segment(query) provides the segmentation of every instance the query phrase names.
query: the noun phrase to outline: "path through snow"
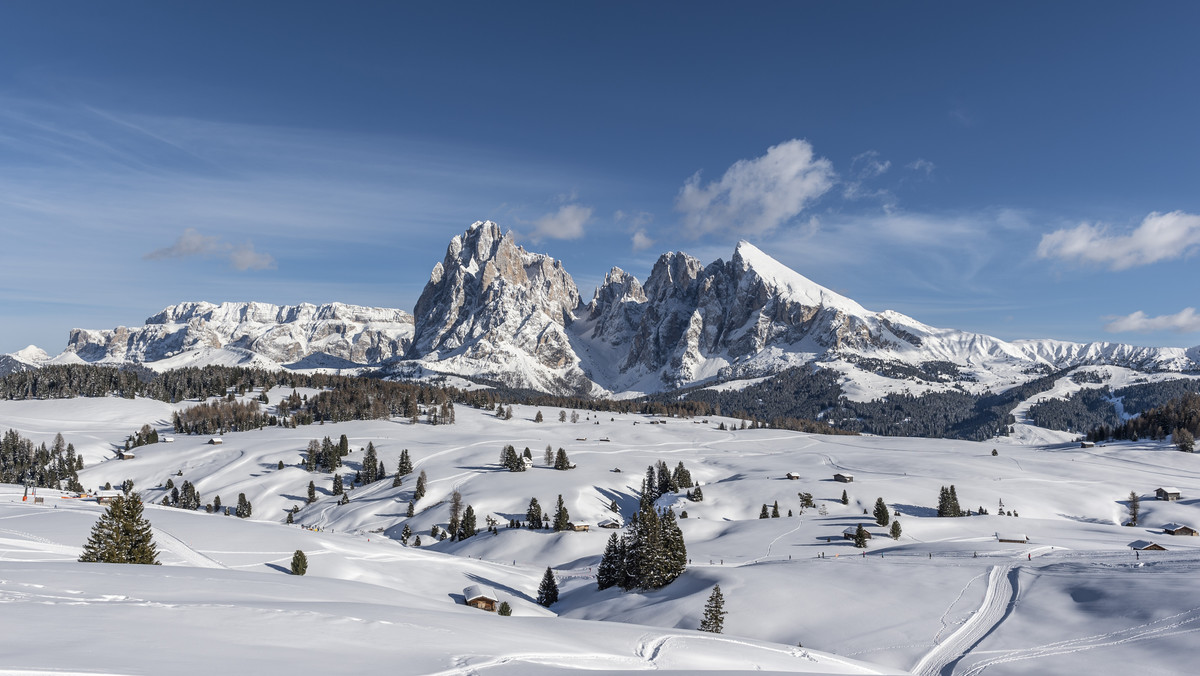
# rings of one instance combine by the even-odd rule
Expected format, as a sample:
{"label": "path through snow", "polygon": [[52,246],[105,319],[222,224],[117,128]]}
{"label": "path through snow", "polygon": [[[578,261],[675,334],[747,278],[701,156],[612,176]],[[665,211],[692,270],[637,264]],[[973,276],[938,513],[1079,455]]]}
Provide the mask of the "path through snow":
{"label": "path through snow", "polygon": [[1004,564],[993,567],[989,576],[988,585],[981,608],[967,620],[963,625],[944,641],[936,646],[919,661],[911,672],[917,676],[938,676],[963,656],[1002,620],[1012,598],[1014,590],[1009,575],[1015,564]]}

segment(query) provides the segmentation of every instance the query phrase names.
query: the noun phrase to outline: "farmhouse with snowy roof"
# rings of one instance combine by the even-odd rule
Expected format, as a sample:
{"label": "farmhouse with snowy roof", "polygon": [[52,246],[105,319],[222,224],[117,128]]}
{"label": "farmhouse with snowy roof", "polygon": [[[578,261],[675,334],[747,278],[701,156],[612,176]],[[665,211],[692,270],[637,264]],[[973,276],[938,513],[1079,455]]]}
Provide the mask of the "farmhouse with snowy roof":
{"label": "farmhouse with snowy roof", "polygon": [[1176,523],[1168,523],[1163,526],[1163,533],[1175,536],[1197,536],[1197,530],[1188,526]]}
{"label": "farmhouse with snowy roof", "polygon": [[465,588],[463,592],[466,604],[473,607],[490,612],[494,612],[497,608],[498,603],[498,599],[495,591],[490,588],[479,585],[472,585]]}
{"label": "farmhouse with snowy roof", "polygon": [[[851,526],[843,530],[843,539],[853,540],[855,539],[858,527],[856,526]],[[871,532],[864,530],[864,531],[867,540],[872,538]]]}
{"label": "farmhouse with snowy roof", "polygon": [[1029,539],[1026,534],[1014,533],[1009,533],[997,532],[995,535],[998,542],[1005,543],[1027,543]]}
{"label": "farmhouse with snowy roof", "polygon": [[1137,540],[1128,544],[1131,549],[1143,551],[1166,551],[1166,548],[1153,542],[1145,540]]}
{"label": "farmhouse with snowy roof", "polygon": [[1155,493],[1158,500],[1173,501],[1179,501],[1181,493],[1179,489],[1175,487],[1161,487],[1156,489]]}

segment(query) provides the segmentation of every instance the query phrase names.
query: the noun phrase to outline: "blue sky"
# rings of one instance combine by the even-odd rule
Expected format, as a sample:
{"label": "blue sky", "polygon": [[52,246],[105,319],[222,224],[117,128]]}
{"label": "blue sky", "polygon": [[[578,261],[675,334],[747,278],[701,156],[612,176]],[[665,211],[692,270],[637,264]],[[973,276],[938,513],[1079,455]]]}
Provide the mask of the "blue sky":
{"label": "blue sky", "polygon": [[660,252],[683,249],[706,262],[728,256],[745,237],[806,276],[876,309],[896,309],[928,323],[997,335],[1187,346],[1200,344],[1197,253],[1200,248],[1200,52],[1197,3],[487,3],[121,2],[0,3],[0,353],[35,343],[55,354],[71,329],[137,325],[166,305],[186,300],[337,301],[410,309],[451,236],[487,217],[516,232],[525,247],[561,258],[587,296],[613,264],[644,279]]}

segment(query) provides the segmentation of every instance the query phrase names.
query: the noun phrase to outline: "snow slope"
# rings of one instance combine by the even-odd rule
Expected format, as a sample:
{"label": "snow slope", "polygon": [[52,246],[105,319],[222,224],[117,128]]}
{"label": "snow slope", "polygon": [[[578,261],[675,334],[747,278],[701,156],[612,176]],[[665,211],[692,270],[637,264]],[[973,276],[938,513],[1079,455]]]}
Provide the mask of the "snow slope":
{"label": "snow slope", "polygon": [[[1199,525],[1200,459],[1151,441],[1082,449],[1076,444],[1004,446],[948,440],[819,436],[775,430],[717,430],[719,421],[580,412],[580,423],[557,423],[558,410],[542,409],[546,423],[533,423],[536,408],[515,406],[512,421],[459,406],[456,425],[432,426],[396,419],[225,434],[221,447],[195,436],[137,449],[135,460],[94,462],[106,454],[92,454],[80,480],[89,488],[130,478],[151,504],[161,500],[165,480],[194,482],[206,503],[217,495],[229,506],[244,492],[255,510],[251,520],[152,506],[147,509],[169,569],[199,590],[191,597],[153,572],[121,573],[108,582],[71,563],[99,507],[48,497],[45,506],[0,506],[0,579],[45,587],[18,587],[43,630],[78,610],[67,590],[138,600],[102,603],[140,632],[173,616],[212,613],[211,623],[245,628],[235,651],[264,651],[291,666],[333,664],[293,639],[317,631],[363,646],[365,665],[386,658],[370,646],[402,643],[415,653],[411,673],[549,673],[567,666],[615,671],[644,668],[836,671],[830,653],[894,670],[960,673],[993,659],[992,670],[1105,672],[1109,664],[1146,664],[1161,673],[1190,673],[1188,651],[1155,650],[1187,639],[1185,620],[1200,601],[1178,587],[1200,570],[1200,538],[1163,536],[1158,527],[1170,521]],[[627,520],[646,466],[660,459],[672,466],[682,461],[703,485],[702,503],[669,494],[659,503],[689,512],[681,521],[691,565],[673,585],[651,592],[596,591],[594,570],[610,531],[555,533],[503,528],[509,518],[522,518],[531,496],[548,509],[561,494],[574,522],[598,523],[614,500]],[[88,449],[118,442],[143,423],[165,421],[172,407],[142,400],[102,399],[0,403],[0,427],[14,426],[41,442],[67,423],[66,440]],[[305,472],[299,465],[308,439],[345,434],[354,450],[341,471],[354,474],[369,440],[390,472],[403,448],[429,477],[429,491],[410,520],[404,516],[415,477],[354,488],[347,506],[329,494],[331,474]],[[456,489],[483,519],[494,515],[502,528],[458,543],[430,539],[430,529],[448,522],[447,497]],[[501,619],[455,605],[463,587],[478,583],[493,587],[516,608],[516,618]],[[692,632],[712,585],[720,584],[727,600],[725,632],[716,645]],[[986,507],[993,515],[941,520],[932,515],[939,488],[954,484],[963,508]],[[519,474],[498,469],[499,454],[506,443],[531,448],[536,467]],[[531,602],[545,567],[554,567],[563,595],[549,612]],[[865,514],[880,496],[898,516],[904,534],[895,542]],[[541,466],[545,446],[565,449],[578,468],[564,473]],[[1143,496],[1141,528],[1123,527],[1126,495],[1133,489]],[[298,581],[282,572],[296,548],[309,552],[310,575]],[[861,522],[874,536],[864,556],[840,532]],[[10,647],[6,666],[47,669],[30,651]],[[1125,546],[1134,539],[1156,540],[1170,551],[1134,554]],[[1182,489],[1183,501],[1153,501],[1153,489],[1166,483]],[[799,508],[799,491],[811,492],[826,514]],[[424,546],[406,548],[396,541],[406,523]],[[1023,532],[1028,544],[997,543],[996,532]],[[186,631],[217,640],[199,619],[185,619]],[[777,501],[782,518],[757,519],[761,506]],[[250,626],[275,616],[297,631]],[[165,639],[164,653],[188,650],[182,639]],[[304,505],[308,480],[318,486],[318,501]],[[282,525],[291,506],[300,506],[295,527]],[[833,482],[834,472],[854,473],[853,484]],[[62,669],[83,669],[86,664],[63,657]],[[998,516],[1000,502],[1021,516]],[[510,633],[503,621],[527,623]]]}

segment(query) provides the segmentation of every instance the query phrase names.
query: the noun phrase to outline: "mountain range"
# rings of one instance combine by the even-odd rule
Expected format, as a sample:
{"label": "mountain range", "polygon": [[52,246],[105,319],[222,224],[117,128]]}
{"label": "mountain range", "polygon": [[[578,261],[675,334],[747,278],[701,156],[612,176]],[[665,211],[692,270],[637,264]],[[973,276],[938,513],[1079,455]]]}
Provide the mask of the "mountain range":
{"label": "mountain range", "polygon": [[644,282],[614,266],[587,303],[562,263],[545,254],[528,252],[494,222],[480,221],[452,239],[441,262],[436,263],[412,314],[400,310],[339,304],[282,306],[251,302],[225,303],[188,302],[168,307],[136,328],[71,331],[65,351],[54,358],[33,347],[0,358],[0,374],[50,363],[144,364],[157,369],[218,363],[277,368],[383,370],[384,374],[442,373],[552,393],[631,396],[703,384],[768,377],[790,367],[817,364],[841,372],[849,396],[877,397],[892,391],[920,392],[952,388],[970,391],[997,390],[1072,366],[1110,364],[1147,372],[1200,370],[1200,348],[1154,348],[1115,343],[1078,343],[1054,340],[1006,341],[980,334],[932,327],[893,310],[875,312],[802,276],[747,242],[739,242],[731,258],[706,264],[680,251],[661,255]]}

